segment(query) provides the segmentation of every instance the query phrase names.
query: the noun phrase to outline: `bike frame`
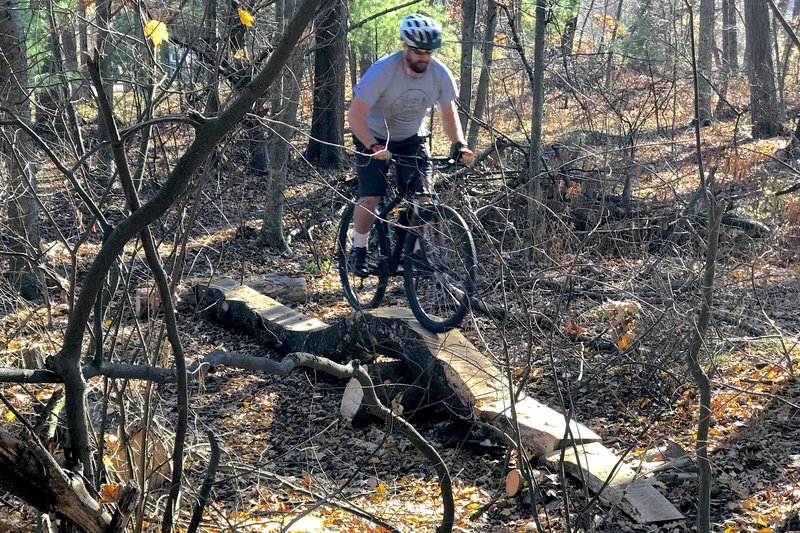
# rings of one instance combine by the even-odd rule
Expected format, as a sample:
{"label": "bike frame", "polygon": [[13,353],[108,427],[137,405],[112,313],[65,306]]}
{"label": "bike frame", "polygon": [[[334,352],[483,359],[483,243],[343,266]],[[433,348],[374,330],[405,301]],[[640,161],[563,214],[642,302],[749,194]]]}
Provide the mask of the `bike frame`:
{"label": "bike frame", "polygon": [[[403,203],[409,203],[409,199],[397,196],[389,197],[389,202],[383,202],[383,207],[376,216],[376,228],[380,242],[382,259],[388,260],[386,274],[395,277],[403,274],[398,269],[402,262],[404,250],[409,231],[408,223],[410,222],[412,205],[398,206]],[[397,224],[391,229],[387,217],[396,207],[398,211]],[[390,249],[391,243],[388,232],[393,229],[395,233],[394,249]]]}
{"label": "bike frame", "polygon": [[[406,197],[399,195],[396,185],[388,185],[394,193],[382,198],[381,202],[385,206],[379,209],[376,215],[375,228],[378,232],[383,259],[389,260],[385,271],[391,277],[401,276],[402,272],[397,269],[401,265],[412,212],[416,212],[419,206],[419,196],[431,197],[431,202],[435,205],[439,203],[436,193],[432,190],[414,193],[416,197],[413,201],[410,196]],[[394,249],[390,250],[389,227],[387,215],[396,208],[400,209],[398,214],[404,214],[398,217],[397,224],[394,228],[396,238]],[[443,168],[442,162],[449,160],[441,156],[434,156],[431,160],[435,170]],[[397,208],[402,203],[411,204]],[[387,184],[390,177],[387,175]],[[433,183],[429,184],[432,189]]]}

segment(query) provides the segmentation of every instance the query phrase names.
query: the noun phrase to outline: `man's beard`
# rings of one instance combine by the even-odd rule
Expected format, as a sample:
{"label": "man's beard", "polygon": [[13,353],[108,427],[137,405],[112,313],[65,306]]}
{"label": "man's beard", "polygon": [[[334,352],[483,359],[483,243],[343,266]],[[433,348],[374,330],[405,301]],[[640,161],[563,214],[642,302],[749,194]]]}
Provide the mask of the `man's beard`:
{"label": "man's beard", "polygon": [[421,74],[425,72],[428,66],[428,62],[415,62],[411,59],[410,54],[406,56],[407,65],[413,72]]}

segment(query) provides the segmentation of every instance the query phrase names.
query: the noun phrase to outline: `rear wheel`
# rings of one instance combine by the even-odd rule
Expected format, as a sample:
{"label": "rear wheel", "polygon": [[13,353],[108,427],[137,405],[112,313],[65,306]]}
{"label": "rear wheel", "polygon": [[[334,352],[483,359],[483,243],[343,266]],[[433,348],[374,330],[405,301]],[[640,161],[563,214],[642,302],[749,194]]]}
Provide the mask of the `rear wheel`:
{"label": "rear wheel", "polygon": [[415,316],[423,327],[433,332],[442,332],[459,324],[469,309],[469,298],[473,291],[476,256],[473,240],[465,222],[458,213],[447,205],[421,205],[415,217],[405,251],[404,260],[404,284],[409,303]]}
{"label": "rear wheel", "polygon": [[370,233],[367,258],[367,268],[370,274],[366,279],[354,274],[352,266],[348,261],[352,247],[354,228],[353,217],[355,206],[351,205],[344,211],[338,232],[337,241],[337,257],[340,277],[346,299],[354,309],[359,310],[375,308],[379,306],[385,292],[388,281],[388,268],[385,254],[379,253],[382,247],[380,235],[384,228],[378,228],[382,223],[378,220]]}

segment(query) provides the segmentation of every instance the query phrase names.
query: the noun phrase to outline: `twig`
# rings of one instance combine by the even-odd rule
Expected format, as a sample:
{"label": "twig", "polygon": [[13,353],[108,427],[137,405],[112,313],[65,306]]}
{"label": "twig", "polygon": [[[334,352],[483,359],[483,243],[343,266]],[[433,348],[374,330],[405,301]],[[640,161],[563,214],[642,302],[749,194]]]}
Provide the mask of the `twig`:
{"label": "twig", "polygon": [[346,31],[348,33],[354,30],[359,28],[364,25],[368,22],[384,15],[401,9],[415,4],[420,2],[422,0],[412,0],[403,4],[389,8],[374,14],[348,27]]}
{"label": "twig", "polygon": [[195,533],[202,517],[203,510],[208,501],[211,490],[219,463],[221,452],[213,432],[208,431],[207,435],[211,449],[211,453],[208,466],[199,492],[198,499],[194,508],[191,520],[186,533]]}
{"label": "twig", "polygon": [[756,396],[766,397],[786,405],[795,409],[800,410],[800,404],[796,404],[777,395],[772,393],[755,391],[753,390],[742,388],[736,386],[725,382],[717,382],[720,386],[746,394]]}
{"label": "twig", "polygon": [[[336,507],[356,516],[363,518],[386,529],[391,533],[401,533],[401,531],[370,512],[345,502],[328,499],[325,504]],[[274,473],[258,469],[251,469],[255,472],[288,487],[297,492],[318,500],[325,499],[323,496],[312,491]]]}

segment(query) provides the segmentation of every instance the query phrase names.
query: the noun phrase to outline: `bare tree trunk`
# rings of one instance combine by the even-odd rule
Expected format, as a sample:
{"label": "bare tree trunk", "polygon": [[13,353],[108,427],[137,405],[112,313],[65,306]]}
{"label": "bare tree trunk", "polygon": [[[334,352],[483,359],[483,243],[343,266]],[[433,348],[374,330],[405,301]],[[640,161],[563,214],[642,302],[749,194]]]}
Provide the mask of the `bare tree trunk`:
{"label": "bare tree trunk", "polygon": [[718,100],[715,112],[718,114],[722,112],[726,103],[728,89],[730,80],[735,74],[738,69],[738,56],[737,52],[738,44],[738,34],[736,12],[736,0],[722,0],[721,6],[722,14],[722,60],[719,93],[720,98]]}
{"label": "bare tree trunk", "polygon": [[[786,80],[789,70],[789,61],[792,55],[792,52],[795,47],[792,42],[788,42],[784,47],[783,57],[780,60],[778,79],[782,101],[786,85]],[[799,14],[795,14],[800,8],[800,2],[795,1],[793,8],[793,18],[797,18]],[[776,55],[776,59],[782,57]],[[789,40],[791,41],[791,36],[789,36]],[[785,106],[783,103],[784,109],[785,113]]]}
{"label": "bare tree trunk", "polygon": [[[303,74],[303,59],[306,47],[298,47],[293,52],[283,71],[280,79],[271,91],[272,125],[270,138],[267,145],[269,165],[268,187],[263,215],[263,222],[259,238],[262,243],[281,251],[287,251],[289,247],[285,239],[283,223],[285,180],[292,136],[297,124],[297,113]],[[295,8],[295,0],[279,0],[276,6],[276,17],[284,18],[292,16]]]}
{"label": "bare tree trunk", "polygon": [[[203,50],[210,57],[217,58],[220,39],[218,27],[217,4],[216,0],[204,0],[204,15],[202,28],[201,39]],[[208,84],[208,92],[207,99],[203,113],[207,116],[214,116],[218,113],[220,104],[219,85],[219,68],[218,61],[214,61],[210,75],[203,82]],[[231,7],[230,17],[234,16],[233,11]]]}
{"label": "bare tree trunk", "polygon": [[543,86],[544,74],[544,56],[546,25],[546,13],[547,5],[546,0],[536,0],[536,15],[534,43],[533,75],[532,84],[533,102],[531,122],[531,143],[527,181],[528,200],[527,204],[528,242],[532,243],[539,240],[544,231],[545,225],[543,219],[543,193],[541,173],[542,133],[542,127],[544,96]]}
{"label": "bare tree trunk", "polygon": [[482,52],[483,59],[479,81],[475,97],[475,105],[473,113],[474,119],[469,124],[467,141],[469,146],[475,147],[478,139],[479,127],[478,121],[482,119],[487,104],[489,80],[493,61],[494,41],[497,22],[497,6],[495,0],[487,0],[486,22]]}
{"label": "bare tree trunk", "polygon": [[460,83],[459,88],[459,100],[461,107],[459,113],[462,126],[467,130],[468,118],[468,110],[472,108],[472,93],[473,65],[475,34],[477,4],[477,0],[463,0],[461,4],[462,12],[461,45]]}
{"label": "bare tree trunk", "polygon": [[347,16],[348,11],[347,0],[323,0],[317,14],[317,33],[316,42],[318,47],[315,53],[314,68],[314,92],[311,131],[311,136],[306,153],[307,159],[322,168],[339,168],[343,162],[344,126],[344,98]]}
{"label": "bare tree trunk", "polygon": [[781,131],[774,78],[774,70],[770,44],[769,6],[765,0],[745,0],[745,27],[747,47],[746,55],[750,88],[751,113],[753,122],[752,135],[756,138],[767,138],[779,135]]}
{"label": "bare tree trunk", "polygon": [[562,54],[568,56],[572,54],[580,9],[580,0],[571,0],[568,6],[569,16],[565,24],[561,37],[560,45]]}
{"label": "bare tree trunk", "polygon": [[715,0],[701,0],[699,11],[698,67],[699,72],[698,89],[698,114],[697,118],[701,125],[709,123],[712,118],[712,88],[711,84],[712,76],[712,53],[715,46],[714,30],[715,24]]}
{"label": "bare tree trunk", "polygon": [[[779,33],[776,29],[772,32],[773,46],[773,57],[776,69],[775,72],[776,75],[777,97],[779,116],[785,115],[785,90],[783,72],[781,58],[781,49],[779,39]],[[777,15],[786,12],[787,0],[781,0],[772,15],[772,27],[777,28]],[[790,46],[784,48],[791,50]],[[774,0],[772,4],[774,7]]]}
{"label": "bare tree trunk", "polygon": [[[6,202],[11,255],[7,276],[21,296],[30,299],[37,297],[39,293],[37,270],[34,258],[38,255],[39,235],[38,206],[35,200],[36,190],[35,173],[31,167],[30,144],[17,127],[5,126],[0,131],[0,191],[7,191]],[[31,115],[28,94],[28,70],[24,32],[17,0],[9,0],[0,7],[0,105],[5,113],[11,113],[29,123]]]}
{"label": "bare tree trunk", "polygon": [[613,55],[614,51],[613,49],[621,22],[620,20],[622,15],[623,4],[624,0],[619,0],[617,6],[614,24],[608,44],[608,48],[606,64],[606,71],[605,86],[607,90],[611,85],[611,76],[613,69]]}
{"label": "bare tree trunk", "polygon": [[[96,11],[95,16],[97,27],[97,50],[99,50],[102,63],[100,67],[103,79],[108,80],[114,79],[111,72],[111,28],[111,0],[98,0],[96,4]],[[107,146],[98,151],[99,159],[97,169],[101,183],[110,183],[113,178],[114,166],[112,150]],[[109,134],[103,121],[97,117],[98,141],[109,142]],[[114,85],[113,81],[106,84],[106,95],[113,108],[114,98],[113,90]]]}
{"label": "bare tree trunk", "polygon": [[[699,415],[696,444],[696,452],[699,474],[697,512],[697,532],[702,533],[709,533],[711,529],[710,508],[710,499],[712,476],[709,454],[708,439],[711,420],[711,398],[712,392],[710,376],[705,372],[699,358],[700,353],[705,343],[704,334],[710,322],[713,308],[713,289],[719,234],[724,206],[718,203],[714,197],[710,195],[708,205],[708,228],[709,232],[702,289],[702,300],[700,314],[687,357],[688,366],[699,392]],[[709,194],[704,189],[701,194]]]}

